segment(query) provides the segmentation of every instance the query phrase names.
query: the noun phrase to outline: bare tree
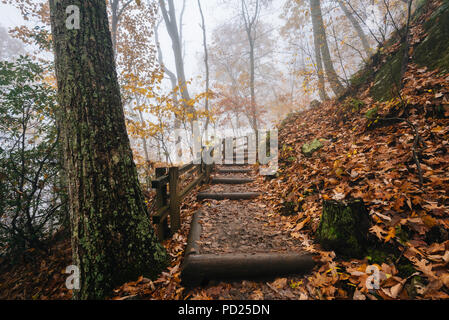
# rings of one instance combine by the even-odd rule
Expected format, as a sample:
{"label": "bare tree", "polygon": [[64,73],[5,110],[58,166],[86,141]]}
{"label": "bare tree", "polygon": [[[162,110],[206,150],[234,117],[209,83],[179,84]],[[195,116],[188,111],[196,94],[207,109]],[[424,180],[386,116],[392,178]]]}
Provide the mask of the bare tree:
{"label": "bare tree", "polygon": [[[206,33],[205,19],[203,13],[200,0],[198,0],[198,5],[201,16],[202,22],[201,26],[203,35],[204,58],[204,60],[206,71],[206,88],[205,107],[205,111],[208,112],[209,110],[209,95],[208,97],[209,90],[209,86],[210,76],[209,67],[207,42]],[[209,117],[207,117],[205,127],[205,131],[207,135],[207,133],[209,122]]]}
{"label": "bare tree", "polygon": [[259,0],[252,1],[252,11],[248,6],[246,0],[241,0],[241,12],[244,23],[245,30],[247,35],[249,46],[250,70],[250,91],[251,101],[250,110],[252,119],[251,124],[253,130],[257,131],[258,123],[257,124],[256,103],[255,90],[254,86],[255,76],[255,61],[254,52],[256,37],[256,29],[260,12],[260,5],[261,5]]}
{"label": "bare tree", "polygon": [[173,0],[167,0],[168,4],[168,11],[164,0],[159,0],[161,10],[168,33],[171,39],[172,45],[175,61],[177,77],[178,82],[180,86],[184,105],[187,111],[193,115],[193,119],[196,119],[196,115],[193,107],[188,105],[188,103],[191,99],[189,93],[186,81],[184,66],[183,56],[182,51],[182,46],[180,41],[180,37],[179,30],[177,26],[176,12]]}
{"label": "bare tree", "polygon": [[111,0],[109,6],[110,4],[111,12],[111,31],[113,47],[115,54],[117,49],[116,43],[117,45],[117,40],[118,26],[120,19],[124,11],[134,0]]}
{"label": "bare tree", "polygon": [[315,50],[317,50],[317,45],[319,45],[321,55],[324,66],[326,72],[327,78],[335,95],[338,96],[344,89],[333,66],[330,53],[325,30],[321,9],[320,0],[310,0],[310,6],[312,21],[314,38],[317,42],[315,45]]}
{"label": "bare tree", "polygon": [[362,28],[360,24],[343,2],[342,0],[337,0],[337,2],[340,7],[344,13],[345,15],[351,23],[358,35],[362,43],[363,48],[366,53],[367,57],[369,57],[371,53],[370,48],[370,46],[365,33]]}

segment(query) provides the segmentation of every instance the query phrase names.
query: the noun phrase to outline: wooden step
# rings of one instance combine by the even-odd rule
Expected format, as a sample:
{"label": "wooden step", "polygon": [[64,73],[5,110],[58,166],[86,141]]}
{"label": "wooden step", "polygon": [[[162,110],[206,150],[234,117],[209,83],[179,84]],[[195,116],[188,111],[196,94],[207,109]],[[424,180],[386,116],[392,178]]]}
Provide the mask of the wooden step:
{"label": "wooden step", "polygon": [[229,167],[233,167],[246,166],[250,166],[255,164],[253,163],[254,164],[250,164],[246,161],[243,163],[224,163],[220,164],[220,166]]}
{"label": "wooden step", "polygon": [[192,254],[188,255],[183,264],[181,275],[182,285],[188,287],[193,287],[203,285],[206,281],[213,280],[232,280],[282,277],[282,276],[303,274],[308,272],[314,267],[315,263],[311,254],[298,252],[300,253],[268,253],[246,254],[241,253],[227,254]]}
{"label": "wooden step", "polygon": [[216,193],[200,192],[202,193],[198,193],[197,198],[199,200],[209,199],[220,200],[228,199],[233,200],[238,200],[253,199],[258,197],[262,194],[261,193],[255,192],[248,192],[244,193],[240,192],[230,193]]}
{"label": "wooden step", "polygon": [[200,209],[194,213],[189,234],[183,263],[181,271],[181,276],[182,286],[191,287],[199,286],[210,280],[232,280],[262,278],[272,278],[296,274],[303,274],[308,272],[316,265],[312,255],[304,252],[292,253],[268,253],[246,254],[242,253],[226,254],[201,254],[199,244],[202,231],[201,220],[203,214]]}
{"label": "wooden step", "polygon": [[250,168],[241,168],[237,169],[233,168],[234,169],[228,168],[224,169],[218,169],[217,172],[220,173],[249,173],[253,170]]}
{"label": "wooden step", "polygon": [[254,181],[255,180],[251,178],[241,177],[214,177],[216,178],[212,178],[211,183],[214,184],[242,184],[249,183]]}

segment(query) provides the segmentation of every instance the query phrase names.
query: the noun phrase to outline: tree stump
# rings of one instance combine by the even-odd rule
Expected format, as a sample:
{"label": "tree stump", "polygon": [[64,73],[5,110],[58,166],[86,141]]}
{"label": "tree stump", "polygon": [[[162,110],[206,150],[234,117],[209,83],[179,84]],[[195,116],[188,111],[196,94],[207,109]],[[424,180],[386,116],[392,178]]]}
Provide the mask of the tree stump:
{"label": "tree stump", "polygon": [[325,250],[331,250],[348,257],[359,257],[364,253],[367,240],[369,225],[369,216],[362,199],[351,199],[346,201],[325,200],[323,203],[323,209],[321,218],[317,233],[317,238],[319,242]]}

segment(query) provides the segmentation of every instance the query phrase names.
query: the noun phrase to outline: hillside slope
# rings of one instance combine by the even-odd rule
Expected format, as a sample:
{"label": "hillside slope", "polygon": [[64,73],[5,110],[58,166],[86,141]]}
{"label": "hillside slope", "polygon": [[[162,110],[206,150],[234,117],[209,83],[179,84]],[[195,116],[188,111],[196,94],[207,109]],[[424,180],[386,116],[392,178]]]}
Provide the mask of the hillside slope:
{"label": "hillside slope", "polygon": [[[287,214],[286,227],[290,227],[292,237],[302,237],[306,243],[310,240],[309,251],[321,253],[321,264],[307,281],[303,293],[313,298],[347,297],[356,299],[377,298],[449,298],[449,174],[449,77],[443,64],[429,64],[429,68],[422,63],[420,53],[417,59],[414,54],[425,46],[427,55],[435,61],[446,61],[448,53],[447,42],[430,47],[425,43],[440,36],[440,32],[449,28],[449,1],[440,2],[432,1],[425,6],[411,28],[411,60],[404,78],[403,89],[399,91],[390,90],[391,96],[375,97],[381,80],[390,88],[394,85],[382,79],[392,58],[401,54],[401,45],[394,43],[373,60],[371,76],[360,82],[343,99],[326,102],[317,107],[290,115],[279,127],[280,175],[269,183],[266,190],[272,205],[280,213]],[[371,222],[370,231],[371,243],[362,259],[354,259],[323,251],[316,240],[316,231],[319,224],[323,200],[361,198],[368,207]],[[368,276],[365,272],[367,265],[377,265],[381,271],[381,290],[368,291],[365,282]],[[304,156],[301,146],[318,138],[323,146],[309,157]],[[426,21],[441,22],[436,28]]]}

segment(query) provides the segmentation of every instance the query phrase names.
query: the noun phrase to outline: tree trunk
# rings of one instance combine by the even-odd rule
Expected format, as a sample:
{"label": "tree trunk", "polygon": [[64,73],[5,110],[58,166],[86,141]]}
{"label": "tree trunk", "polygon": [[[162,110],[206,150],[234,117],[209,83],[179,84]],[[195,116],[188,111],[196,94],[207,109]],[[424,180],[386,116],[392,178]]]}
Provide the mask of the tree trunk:
{"label": "tree trunk", "polygon": [[255,31],[257,22],[259,17],[260,9],[260,5],[259,0],[256,0],[255,5],[254,14],[251,16],[245,0],[241,0],[242,15],[244,20],[245,28],[249,44],[250,70],[250,117],[251,121],[250,122],[253,129],[257,136],[257,131],[258,125],[256,109],[255,84],[255,54],[254,50],[255,44]]}
{"label": "tree trunk", "polygon": [[176,19],[175,6],[174,8],[173,0],[168,0],[169,10],[167,11],[164,0],[159,0],[159,2],[162,13],[167,30],[171,39],[174,56],[175,60],[176,70],[182,97],[184,101],[184,105],[187,111],[193,115],[193,119],[196,119],[196,115],[195,111],[193,107],[188,105],[187,102],[191,100],[187,86],[184,68],[184,65],[180,40]]}
{"label": "tree trunk", "polygon": [[[207,47],[206,30],[205,21],[202,9],[200,0],[198,0],[199,11],[200,11],[202,22],[203,41],[204,55],[205,55],[204,60],[206,71],[206,90],[205,107],[205,111],[208,112],[209,110],[209,81],[210,75],[208,59],[208,51]],[[206,119],[205,129],[206,139],[207,139],[208,126],[210,121],[210,119],[208,115]]]}
{"label": "tree trunk", "polygon": [[362,45],[367,56],[368,58],[371,54],[371,52],[369,44],[366,36],[358,21],[357,20],[352,14],[342,1],[343,0],[337,0],[338,3],[345,15],[351,23],[356,31],[362,43]]}
{"label": "tree trunk", "polygon": [[319,94],[321,101],[324,101],[329,99],[329,98],[326,92],[324,73],[322,62],[320,44],[318,40],[318,37],[314,35],[314,47],[316,64],[316,68],[318,80],[318,88]]}
{"label": "tree trunk", "polygon": [[[56,74],[58,85],[58,99],[61,109],[60,120],[69,193],[72,234],[73,263],[80,268],[80,291],[76,290],[74,296],[83,299],[97,299],[105,297],[116,286],[143,275],[154,279],[167,265],[167,255],[165,250],[159,243],[153,231],[139,183],[125,124],[125,120],[115,66],[112,42],[108,22],[105,0],[50,0],[50,8],[55,57]],[[65,25],[66,9],[68,5],[76,5],[80,10],[81,30],[68,30]]]}
{"label": "tree trunk", "polygon": [[[178,98],[178,94],[176,90],[177,84],[178,86],[178,81],[175,74],[170,70],[166,67],[164,63],[162,50],[160,46],[158,28],[159,28],[159,24],[158,24],[154,31],[155,37],[156,46],[158,55],[158,60],[165,73],[168,75],[171,83],[172,91],[172,96],[173,102],[176,107],[178,107],[179,102]],[[175,113],[175,129],[179,129],[181,126],[181,124],[178,116]]]}
{"label": "tree trunk", "polygon": [[320,47],[321,55],[328,80],[335,95],[339,96],[344,89],[333,66],[327,41],[324,24],[321,11],[320,0],[310,0],[310,5],[312,21],[313,28],[314,40],[316,38]]}

